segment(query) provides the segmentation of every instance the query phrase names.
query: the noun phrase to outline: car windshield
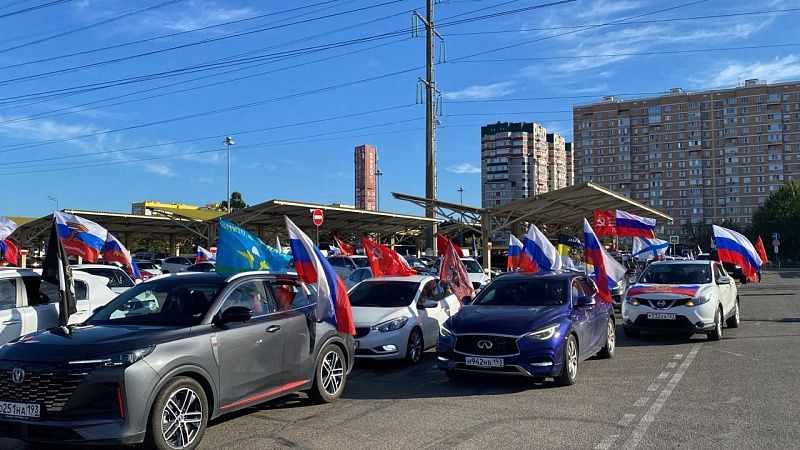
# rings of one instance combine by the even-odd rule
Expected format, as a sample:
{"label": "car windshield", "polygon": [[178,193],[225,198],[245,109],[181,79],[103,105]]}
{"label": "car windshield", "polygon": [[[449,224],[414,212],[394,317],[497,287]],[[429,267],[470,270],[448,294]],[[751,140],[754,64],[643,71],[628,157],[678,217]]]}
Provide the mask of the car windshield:
{"label": "car windshield", "polygon": [[369,267],[369,263],[368,258],[364,257],[362,258],[351,258],[351,259],[358,268]]}
{"label": "car windshield", "polygon": [[560,305],[566,301],[566,282],[562,279],[547,278],[525,279],[514,278],[516,279],[498,279],[491,283],[478,295],[473,304],[489,306],[541,306]]}
{"label": "car windshield", "polygon": [[146,262],[136,262],[137,266],[141,269],[149,270],[152,269],[157,269],[157,268],[154,263]]}
{"label": "car windshield", "polygon": [[468,273],[483,273],[483,270],[480,265],[475,260],[469,259],[463,260],[462,258],[462,263],[464,264],[466,268]]}
{"label": "car windshield", "polygon": [[702,284],[711,283],[711,267],[707,264],[653,264],[646,269],[639,280],[640,283],[663,284]]}
{"label": "car windshield", "polygon": [[404,281],[388,281],[376,280],[374,281],[366,281],[359,284],[349,293],[350,303],[352,307],[378,307],[393,308],[406,306],[410,305],[417,293],[420,282]]}
{"label": "car windshield", "polygon": [[207,278],[202,281],[193,282],[185,277],[171,277],[140,284],[128,290],[97,311],[86,323],[96,325],[122,325],[129,324],[163,326],[189,326],[198,324],[208,311],[217,294],[226,285],[222,276],[216,280]]}
{"label": "car windshield", "polygon": [[133,287],[135,284],[127,274],[121,270],[110,268],[81,268],[77,270],[109,279],[107,286],[110,288],[129,287]]}

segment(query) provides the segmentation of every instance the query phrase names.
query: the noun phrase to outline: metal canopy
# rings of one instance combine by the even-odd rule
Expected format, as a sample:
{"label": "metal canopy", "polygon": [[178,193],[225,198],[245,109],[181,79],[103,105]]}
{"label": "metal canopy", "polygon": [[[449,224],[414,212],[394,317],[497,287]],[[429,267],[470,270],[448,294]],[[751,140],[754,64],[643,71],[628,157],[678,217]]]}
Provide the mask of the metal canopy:
{"label": "metal canopy", "polygon": [[327,236],[334,231],[344,236],[357,236],[368,233],[378,233],[384,235],[412,234],[417,235],[427,226],[434,223],[439,223],[443,220],[402,214],[365,210],[339,206],[296,202],[276,199],[226,214],[222,218],[262,235],[286,235],[284,215],[288,216],[297,225],[308,233],[314,229],[310,210],[319,209],[324,212],[324,221],[319,230]]}

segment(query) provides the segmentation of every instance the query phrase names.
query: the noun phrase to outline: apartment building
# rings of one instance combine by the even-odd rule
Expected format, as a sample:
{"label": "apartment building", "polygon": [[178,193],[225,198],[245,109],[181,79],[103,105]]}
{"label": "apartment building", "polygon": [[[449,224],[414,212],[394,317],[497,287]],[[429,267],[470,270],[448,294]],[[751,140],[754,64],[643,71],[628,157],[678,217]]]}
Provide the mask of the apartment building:
{"label": "apartment building", "polygon": [[752,79],[735,88],[694,92],[687,92],[677,87],[657,97],[622,100],[609,96],[596,103],[575,106],[573,110],[575,175],[577,182],[594,181],[673,216],[676,220],[664,228],[664,235],[684,235],[687,223],[719,223],[727,218],[743,225],[750,223],[753,212],[776,190],[787,181],[800,178],[800,81],[771,84]]}
{"label": "apartment building", "polygon": [[489,207],[528,197],[563,187],[572,176],[566,173],[568,169],[564,138],[554,133],[548,134],[544,127],[536,123],[519,122],[513,123],[499,122],[481,127],[481,164],[482,186],[482,207]]}

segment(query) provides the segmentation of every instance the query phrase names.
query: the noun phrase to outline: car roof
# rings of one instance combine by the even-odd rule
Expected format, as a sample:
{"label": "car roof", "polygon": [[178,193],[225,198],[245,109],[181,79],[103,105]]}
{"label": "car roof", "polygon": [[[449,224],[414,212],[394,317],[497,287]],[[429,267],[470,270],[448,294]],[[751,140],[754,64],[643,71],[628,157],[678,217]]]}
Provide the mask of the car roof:
{"label": "car roof", "polygon": [[152,278],[147,281],[160,280],[172,277],[180,277],[194,281],[207,282],[216,282],[220,281],[229,282],[241,278],[256,276],[270,278],[275,278],[297,280],[297,274],[293,272],[280,272],[258,271],[248,271],[230,275],[213,272],[184,272],[164,274]]}
{"label": "car roof", "polygon": [[516,279],[545,278],[550,278],[568,280],[580,276],[586,276],[586,273],[575,271],[568,271],[552,272],[549,271],[545,272],[507,272],[502,274],[502,279]]}
{"label": "car roof", "polygon": [[100,264],[78,264],[74,265],[71,265],[72,268],[77,270],[84,269],[93,269],[95,268],[104,269],[123,270],[119,267],[114,265]]}
{"label": "car roof", "polygon": [[666,260],[664,261],[655,261],[650,265],[681,265],[690,264],[703,265],[707,265],[715,261],[707,260]]}
{"label": "car roof", "polygon": [[408,283],[416,282],[427,281],[425,280],[435,279],[435,277],[430,275],[412,275],[410,276],[389,276],[375,277],[362,281],[365,282],[388,281],[393,281],[410,282]]}

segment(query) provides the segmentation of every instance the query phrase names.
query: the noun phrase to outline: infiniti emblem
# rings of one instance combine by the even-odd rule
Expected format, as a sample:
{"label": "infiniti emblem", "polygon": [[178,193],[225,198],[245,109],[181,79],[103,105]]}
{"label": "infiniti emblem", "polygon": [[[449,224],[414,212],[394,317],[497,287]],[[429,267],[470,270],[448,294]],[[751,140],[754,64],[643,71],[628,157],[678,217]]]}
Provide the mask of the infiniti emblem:
{"label": "infiniti emblem", "polygon": [[662,308],[666,306],[666,302],[663,300],[658,300],[657,302],[657,306],[660,308]]}
{"label": "infiniti emblem", "polygon": [[493,347],[493,343],[491,341],[487,340],[481,340],[477,342],[477,344],[478,348],[487,350],[492,348]]}
{"label": "infiniti emblem", "polygon": [[12,381],[16,384],[20,384],[24,382],[25,378],[25,372],[23,369],[19,368],[14,368],[12,371]]}

